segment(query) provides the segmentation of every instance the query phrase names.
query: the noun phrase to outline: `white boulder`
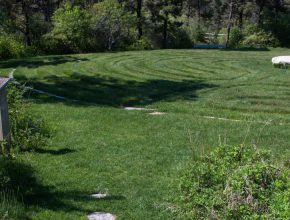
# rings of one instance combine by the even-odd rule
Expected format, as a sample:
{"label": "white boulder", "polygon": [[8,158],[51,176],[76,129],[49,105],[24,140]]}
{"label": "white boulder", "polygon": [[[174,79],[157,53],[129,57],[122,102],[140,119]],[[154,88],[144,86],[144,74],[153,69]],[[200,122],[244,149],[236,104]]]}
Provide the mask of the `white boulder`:
{"label": "white boulder", "polygon": [[90,214],[86,217],[88,217],[88,220],[116,220],[116,216],[113,215],[109,213],[99,212],[95,212],[91,214]]}
{"label": "white boulder", "polygon": [[273,57],[272,60],[272,64],[275,65],[282,65],[287,66],[285,65],[290,65],[290,56],[276,56],[278,57]]}

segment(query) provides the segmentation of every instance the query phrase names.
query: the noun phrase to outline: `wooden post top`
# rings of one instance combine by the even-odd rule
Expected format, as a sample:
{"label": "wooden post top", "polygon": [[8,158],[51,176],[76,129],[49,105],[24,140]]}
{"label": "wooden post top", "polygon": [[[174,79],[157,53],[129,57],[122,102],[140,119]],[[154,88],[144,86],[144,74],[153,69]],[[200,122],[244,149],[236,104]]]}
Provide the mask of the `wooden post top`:
{"label": "wooden post top", "polygon": [[0,90],[1,90],[6,87],[6,86],[10,80],[10,78],[6,78],[0,77]]}

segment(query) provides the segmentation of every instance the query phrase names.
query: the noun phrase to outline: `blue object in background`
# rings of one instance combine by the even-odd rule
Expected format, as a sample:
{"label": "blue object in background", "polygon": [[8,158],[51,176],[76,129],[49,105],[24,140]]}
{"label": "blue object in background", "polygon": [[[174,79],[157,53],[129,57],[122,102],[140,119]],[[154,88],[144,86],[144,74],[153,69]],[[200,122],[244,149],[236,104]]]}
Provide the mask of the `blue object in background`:
{"label": "blue object in background", "polygon": [[224,45],[216,44],[195,44],[197,45],[193,45],[193,49],[225,49],[225,46]]}

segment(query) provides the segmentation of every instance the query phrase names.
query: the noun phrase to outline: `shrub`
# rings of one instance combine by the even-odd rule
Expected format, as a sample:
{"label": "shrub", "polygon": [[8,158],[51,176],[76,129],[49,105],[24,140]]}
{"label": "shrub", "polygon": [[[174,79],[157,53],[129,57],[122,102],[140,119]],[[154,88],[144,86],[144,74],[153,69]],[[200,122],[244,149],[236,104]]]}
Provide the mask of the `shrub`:
{"label": "shrub", "polygon": [[[206,28],[207,26],[205,22],[196,20],[195,18],[187,18],[183,20],[183,22],[182,29],[185,31],[188,37],[191,41],[191,43],[199,44],[200,43],[205,43],[207,42],[206,35],[207,30]],[[209,29],[208,31],[210,32]]]}
{"label": "shrub", "polygon": [[241,30],[239,28],[235,27],[231,30],[229,45],[230,48],[238,48],[236,47],[240,46],[241,43],[243,39],[243,34]]}
{"label": "shrub", "polygon": [[12,36],[5,33],[0,33],[0,60],[3,59],[18,58],[24,55],[25,53],[25,48],[24,44],[19,41]]}
{"label": "shrub", "polygon": [[194,35],[194,42],[197,43],[202,43],[206,42],[205,36],[205,32],[199,27],[198,27],[195,32]]}
{"label": "shrub", "polygon": [[153,49],[153,45],[151,44],[150,40],[146,38],[142,38],[142,39],[136,41],[126,49],[131,50],[149,50]]}
{"label": "shrub", "polygon": [[267,32],[262,31],[257,33],[247,36],[243,42],[244,45],[254,47],[267,47],[269,46],[274,47],[278,45],[278,43],[277,41],[271,33],[267,33]]}
{"label": "shrub", "polygon": [[54,26],[51,32],[45,38],[49,41],[48,45],[43,42],[42,43],[45,50],[49,49],[49,45],[58,52],[58,47],[62,48],[66,53],[66,51],[73,52],[81,52],[86,51],[88,38],[90,29],[90,17],[88,13],[83,9],[78,6],[72,6],[69,4],[65,4],[64,7],[58,9],[54,14],[53,18],[53,22]]}
{"label": "shrub", "polygon": [[[98,40],[102,42],[103,48],[110,51],[111,50],[122,48],[124,43],[128,42],[132,38],[132,34],[134,31],[134,24],[135,20],[133,15],[124,10],[123,5],[118,2],[120,1],[114,0],[104,0],[93,5],[92,9],[90,10],[91,16],[91,29],[94,35]],[[131,44],[127,44],[127,46]]]}
{"label": "shrub", "polygon": [[[273,13],[274,11],[267,10],[264,16],[266,20],[267,21],[263,22],[263,28],[266,30],[271,32],[278,39],[280,46],[285,47],[289,47],[290,45],[290,16],[289,12],[286,11],[275,14]],[[275,17],[275,19],[272,18]]]}
{"label": "shrub", "polygon": [[290,215],[289,211],[290,205],[290,173],[288,168],[272,166],[270,152],[257,150],[253,148],[244,146],[234,147],[225,146],[218,148],[208,155],[202,157],[193,163],[186,175],[182,178],[180,187],[182,194],[180,201],[183,214],[190,219],[289,219]]}
{"label": "shrub", "polygon": [[245,38],[242,43],[242,44],[246,46],[257,47],[275,47],[279,45],[279,43],[278,41],[271,32],[267,32],[264,30],[256,26],[252,25],[248,25],[245,30]]}
{"label": "shrub", "polygon": [[185,48],[192,48],[193,43],[190,38],[187,32],[182,28],[176,28],[172,30],[169,35],[169,47],[172,48],[184,49]]}
{"label": "shrub", "polygon": [[17,85],[10,84],[8,87],[8,102],[9,110],[10,126],[11,146],[12,150],[32,150],[41,147],[45,146],[47,143],[49,135],[50,137],[50,132],[43,119],[38,117],[34,117],[28,110],[28,103],[24,101],[23,97],[25,90],[16,86]]}

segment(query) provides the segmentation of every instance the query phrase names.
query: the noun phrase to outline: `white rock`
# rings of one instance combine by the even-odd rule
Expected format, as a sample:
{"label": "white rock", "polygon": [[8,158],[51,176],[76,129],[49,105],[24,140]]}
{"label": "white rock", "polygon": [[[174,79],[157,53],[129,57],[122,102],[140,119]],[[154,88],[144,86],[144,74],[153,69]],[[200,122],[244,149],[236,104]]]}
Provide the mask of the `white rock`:
{"label": "white rock", "polygon": [[147,114],[151,115],[164,115],[166,113],[162,112],[152,112]]}
{"label": "white rock", "polygon": [[280,56],[276,57],[273,57],[272,60],[272,64],[277,65],[281,65],[281,64],[283,65],[290,64],[290,56]]}
{"label": "white rock", "polygon": [[90,197],[97,199],[101,199],[106,197],[108,195],[104,193],[98,193],[90,195]]}
{"label": "white rock", "polygon": [[142,111],[152,111],[155,109],[149,109],[138,107],[126,107],[123,109],[131,111],[133,110]]}
{"label": "white rock", "polygon": [[117,217],[109,213],[101,212],[95,212],[93,213],[92,213],[87,216],[89,220],[115,220],[116,218]]}

